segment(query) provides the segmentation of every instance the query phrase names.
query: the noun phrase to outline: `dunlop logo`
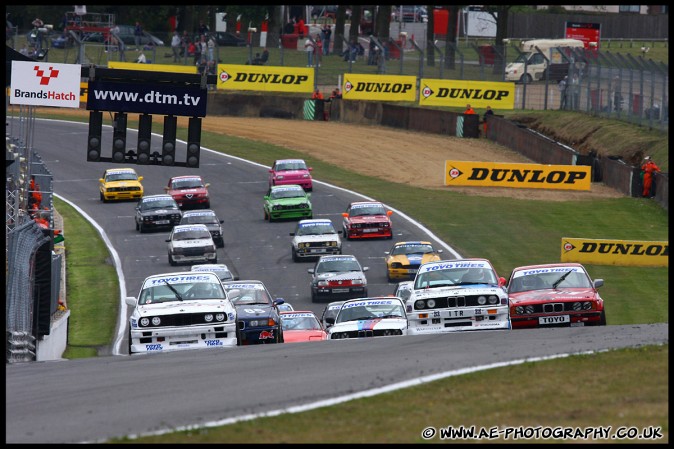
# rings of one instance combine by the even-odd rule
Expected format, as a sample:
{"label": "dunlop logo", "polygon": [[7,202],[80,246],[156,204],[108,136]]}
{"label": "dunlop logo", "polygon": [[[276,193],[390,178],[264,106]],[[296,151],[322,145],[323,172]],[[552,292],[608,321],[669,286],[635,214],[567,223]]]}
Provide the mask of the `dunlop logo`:
{"label": "dunlop logo", "polygon": [[[489,89],[485,90],[481,89],[451,88],[440,87],[437,92],[436,97],[439,98],[464,99],[469,100],[488,100],[499,101],[503,98],[509,97],[510,92],[503,90],[495,90]],[[428,95],[426,95],[426,91],[424,89],[424,96],[428,97],[434,92],[430,89],[428,89]]]}
{"label": "dunlop logo", "polygon": [[[248,83],[271,84],[298,85],[308,81],[308,76],[304,75],[285,74],[253,73],[238,72],[232,80],[233,82]],[[221,81],[226,81],[221,74]]]}
{"label": "dunlop logo", "polygon": [[396,93],[405,93],[410,90],[413,89],[413,85],[408,83],[389,83],[367,82],[357,82],[354,91],[359,92],[369,92]]}
{"label": "dunlop logo", "polygon": [[546,174],[543,170],[516,169],[482,168],[472,168],[470,175],[467,180],[478,181],[489,180],[493,182],[518,183],[560,184],[574,184],[577,180],[581,180],[585,178],[588,173],[577,171],[551,171]]}
{"label": "dunlop logo", "polygon": [[612,254],[617,255],[653,256],[663,256],[667,257],[669,255],[668,248],[668,244],[652,244],[648,245],[638,244],[607,243],[583,242],[579,252],[584,253]]}

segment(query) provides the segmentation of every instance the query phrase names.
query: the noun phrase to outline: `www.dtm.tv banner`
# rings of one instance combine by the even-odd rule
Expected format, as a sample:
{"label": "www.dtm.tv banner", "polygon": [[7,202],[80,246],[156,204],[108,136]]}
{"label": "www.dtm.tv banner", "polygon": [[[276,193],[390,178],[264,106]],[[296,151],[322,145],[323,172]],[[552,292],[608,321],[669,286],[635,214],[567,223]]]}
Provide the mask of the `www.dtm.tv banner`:
{"label": "www.dtm.tv banner", "polygon": [[445,165],[445,186],[477,186],[500,187],[527,188],[568,190],[591,190],[591,167],[587,166],[507,163],[474,162],[464,161],[454,161],[446,160]]}
{"label": "www.dtm.tv banner", "polygon": [[619,240],[574,238],[562,237],[561,242],[561,262],[575,262],[602,265],[667,267],[669,258],[668,241],[633,241]]}

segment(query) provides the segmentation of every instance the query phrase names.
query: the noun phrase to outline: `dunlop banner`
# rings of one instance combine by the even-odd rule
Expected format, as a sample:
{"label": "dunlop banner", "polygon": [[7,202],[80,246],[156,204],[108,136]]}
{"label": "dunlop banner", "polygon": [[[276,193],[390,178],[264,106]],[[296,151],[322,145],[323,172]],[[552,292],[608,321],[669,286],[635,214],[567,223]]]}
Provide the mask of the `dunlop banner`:
{"label": "dunlop banner", "polygon": [[344,82],[342,87],[343,99],[358,100],[397,101],[409,101],[414,102],[416,99],[416,77],[412,76],[376,75],[371,75],[353,74],[349,73],[344,75]]}
{"label": "dunlop banner", "polygon": [[131,70],[150,71],[177,73],[187,73],[194,74],[198,73],[197,67],[195,66],[172,65],[168,64],[143,64],[126,62],[108,61],[108,68]]}
{"label": "dunlop banner", "polygon": [[311,93],[314,88],[314,68],[299,68],[275,66],[240,65],[219,64],[218,69],[218,76],[217,89],[248,91]]}
{"label": "dunlop banner", "polygon": [[561,241],[561,262],[575,262],[602,265],[668,267],[668,241],[632,241],[618,240],[573,238],[563,237]]}
{"label": "dunlop banner", "polygon": [[465,108],[468,103],[474,108],[484,108],[489,105],[494,109],[514,109],[515,84],[511,82],[486,82],[476,81],[433,79],[421,79],[420,86],[419,106],[440,106]]}
{"label": "dunlop banner", "polygon": [[565,190],[590,190],[591,184],[591,166],[530,164],[453,161],[446,160],[445,165],[445,186],[476,186],[550,189]]}

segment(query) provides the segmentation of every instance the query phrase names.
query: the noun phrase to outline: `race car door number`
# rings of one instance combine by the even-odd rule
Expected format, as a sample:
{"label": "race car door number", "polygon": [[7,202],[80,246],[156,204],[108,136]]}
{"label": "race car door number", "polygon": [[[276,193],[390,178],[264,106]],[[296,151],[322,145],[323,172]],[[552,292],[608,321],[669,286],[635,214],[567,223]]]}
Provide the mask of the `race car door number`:
{"label": "race car door number", "polygon": [[539,324],[542,325],[553,324],[570,323],[570,316],[568,315],[560,315],[558,316],[549,316],[539,317]]}

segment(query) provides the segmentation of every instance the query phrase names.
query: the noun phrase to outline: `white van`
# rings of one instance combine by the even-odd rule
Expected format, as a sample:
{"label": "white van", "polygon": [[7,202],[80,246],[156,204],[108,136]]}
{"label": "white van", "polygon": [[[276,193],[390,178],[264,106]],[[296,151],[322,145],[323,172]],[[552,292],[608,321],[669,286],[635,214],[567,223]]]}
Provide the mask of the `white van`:
{"label": "white van", "polygon": [[[544,80],[546,77],[546,71],[548,68],[548,61],[535,49],[537,48],[544,53],[553,66],[550,68],[549,81],[559,82],[568,72],[568,64],[560,52],[570,48],[583,48],[585,44],[581,41],[576,39],[534,39],[536,40],[523,41],[520,45],[520,49],[523,53],[513,62],[507,65],[505,77],[506,81],[523,82],[530,82],[536,80]],[[525,61],[527,62],[527,74],[524,73]],[[564,54],[568,57],[568,53]]]}

